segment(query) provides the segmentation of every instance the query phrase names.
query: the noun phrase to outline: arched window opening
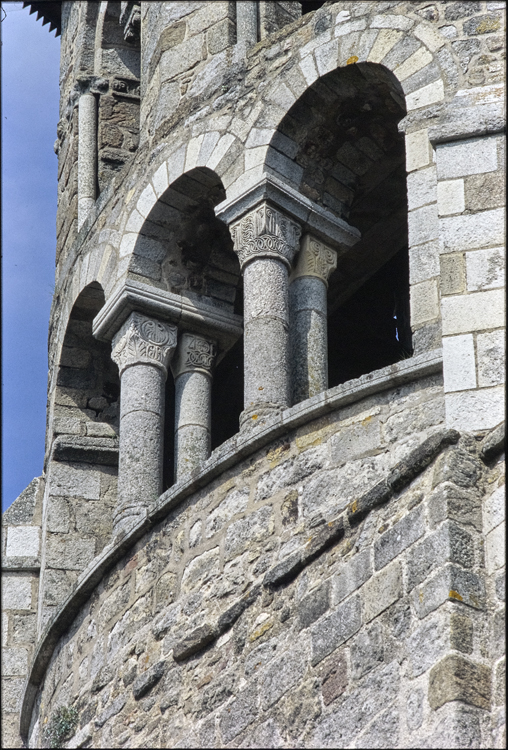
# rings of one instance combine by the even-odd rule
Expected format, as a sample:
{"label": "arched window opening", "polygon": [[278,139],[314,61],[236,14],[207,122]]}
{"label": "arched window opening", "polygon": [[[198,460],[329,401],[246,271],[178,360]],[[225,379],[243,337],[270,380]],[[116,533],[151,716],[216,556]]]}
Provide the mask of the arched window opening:
{"label": "arched window opening", "polygon": [[94,437],[110,437],[118,434],[119,399],[120,389],[118,370],[111,358],[111,345],[97,340],[92,334],[92,322],[104,303],[104,294],[100,285],[94,282],[82,291],[75,303],[70,317],[61,353],[60,367],[58,371],[55,407],[54,433]]}
{"label": "arched window opening", "polygon": [[[241,314],[242,308],[240,271],[228,227],[215,216],[214,207],[225,199],[225,192],[220,180],[214,172],[205,168],[197,168],[183,175],[166,190],[145,221],[138,237],[130,265],[129,276],[145,283],[155,283],[169,292],[183,296],[192,302],[202,303],[226,312]],[[212,384],[212,449],[237,432],[239,428],[239,415],[243,405],[243,367],[241,343],[226,345],[222,339],[219,343]],[[174,454],[175,386],[171,372],[166,383],[164,466],[163,486],[166,490],[175,480]],[[196,326],[187,329],[184,321],[179,326],[179,335],[186,331],[214,339],[212,328],[208,333]]]}
{"label": "arched window opening", "polygon": [[328,281],[328,333],[329,387],[408,357],[412,352],[409,322],[409,296],[407,210],[404,139],[397,126],[405,113],[404,99],[399,83],[389,71],[378,64],[361,63],[339,68],[315,82],[295,104],[281,122],[267,158],[267,170],[289,182],[304,195],[361,232],[361,239],[351,248],[336,247],[338,254],[337,267]]}

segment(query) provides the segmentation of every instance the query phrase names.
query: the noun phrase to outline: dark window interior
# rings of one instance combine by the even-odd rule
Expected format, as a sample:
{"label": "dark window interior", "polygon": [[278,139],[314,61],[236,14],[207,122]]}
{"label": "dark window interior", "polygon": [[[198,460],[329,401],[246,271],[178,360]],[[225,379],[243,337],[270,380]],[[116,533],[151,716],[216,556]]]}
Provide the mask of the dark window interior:
{"label": "dark window interior", "polygon": [[241,337],[225,356],[215,369],[212,388],[212,450],[237,433],[239,429],[239,420],[240,414],[243,409],[244,387],[243,337]]}
{"label": "dark window interior", "polygon": [[328,323],[329,375],[329,388],[344,382],[411,356],[412,350],[409,311],[409,269],[407,248],[402,248],[374,274],[343,304],[330,317]]}
{"label": "dark window interior", "polygon": [[302,10],[302,15],[312,12],[319,9],[325,4],[325,0],[321,1],[305,0],[301,2]]}

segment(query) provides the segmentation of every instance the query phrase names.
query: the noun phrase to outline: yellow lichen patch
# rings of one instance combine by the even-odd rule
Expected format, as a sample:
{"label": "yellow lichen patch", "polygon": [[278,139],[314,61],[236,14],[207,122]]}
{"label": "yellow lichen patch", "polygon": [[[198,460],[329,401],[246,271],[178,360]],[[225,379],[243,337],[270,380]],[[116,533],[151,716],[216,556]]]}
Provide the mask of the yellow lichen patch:
{"label": "yellow lichen patch", "polygon": [[453,590],[450,590],[449,594],[449,598],[455,599],[459,601],[463,601],[463,597],[457,592]]}
{"label": "yellow lichen patch", "polygon": [[486,33],[492,31],[498,30],[500,27],[500,23],[499,18],[489,18],[482,21],[478,26],[476,30],[478,34]]}
{"label": "yellow lichen patch", "polygon": [[385,531],[387,530],[388,526],[387,524],[383,524],[378,530],[378,533],[381,534]]}
{"label": "yellow lichen patch", "polygon": [[356,498],[353,502],[352,504],[351,502],[350,509],[351,513],[355,513],[357,511],[358,505],[358,501]]}
{"label": "yellow lichen patch", "polygon": [[469,597],[469,598],[471,602],[475,607],[480,608],[480,605],[478,600],[474,595],[470,594]]}
{"label": "yellow lichen patch", "polygon": [[135,188],[133,188],[126,194],[125,199],[125,203],[128,204],[133,195],[135,191]]}
{"label": "yellow lichen patch", "polygon": [[359,59],[358,56],[354,55],[349,58],[348,59],[346,63],[348,65],[356,63]]}
{"label": "yellow lichen patch", "polygon": [[264,623],[256,630],[250,635],[250,642],[254,641],[262,636],[266,632],[273,627],[273,621],[269,621]]}
{"label": "yellow lichen patch", "polygon": [[254,420],[255,420],[259,417],[257,416],[259,415],[255,414],[250,417]]}
{"label": "yellow lichen patch", "polygon": [[420,603],[423,602],[424,594],[423,596],[423,592],[421,589],[419,592],[419,599]]}
{"label": "yellow lichen patch", "polygon": [[270,463],[270,468],[273,468],[280,463],[281,458],[285,457],[285,455],[289,452],[290,448],[290,444],[286,444],[269,450],[267,454],[267,458]]}

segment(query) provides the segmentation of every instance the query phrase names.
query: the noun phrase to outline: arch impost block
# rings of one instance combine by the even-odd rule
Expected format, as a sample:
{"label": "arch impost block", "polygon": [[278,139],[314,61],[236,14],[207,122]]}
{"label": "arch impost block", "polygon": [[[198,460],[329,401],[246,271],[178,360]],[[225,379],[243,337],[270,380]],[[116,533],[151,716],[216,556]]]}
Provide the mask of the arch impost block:
{"label": "arch impost block", "polygon": [[360,231],[327,209],[311,200],[290,186],[271,174],[266,173],[242,193],[227,200],[215,207],[216,216],[231,227],[244,216],[262,203],[266,202],[298,223],[304,232],[309,232],[325,243],[330,245],[340,252],[344,252],[358,242],[361,236]]}
{"label": "arch impost block", "polygon": [[136,311],[145,315],[152,316],[163,322],[170,323],[188,331],[215,341],[217,345],[219,356],[228,351],[243,333],[243,320],[240,316],[198,299],[172,293],[128,278],[113,292],[93,322],[93,335],[100,340],[110,342],[132,312]]}

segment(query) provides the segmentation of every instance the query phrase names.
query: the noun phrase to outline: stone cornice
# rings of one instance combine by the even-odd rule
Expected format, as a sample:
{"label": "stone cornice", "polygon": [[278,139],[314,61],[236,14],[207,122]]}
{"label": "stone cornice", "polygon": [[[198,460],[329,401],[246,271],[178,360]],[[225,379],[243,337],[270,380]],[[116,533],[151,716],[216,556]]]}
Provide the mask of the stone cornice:
{"label": "stone cornice", "polygon": [[26,740],[28,734],[34,701],[55,648],[60,638],[73,621],[79,609],[88,599],[93,591],[107,573],[154,525],[166,517],[171,510],[196,491],[204,487],[225,471],[288,432],[323,415],[374,394],[442,372],[442,350],[438,349],[373,372],[319,394],[272,417],[255,432],[239,433],[219,447],[202,467],[169,489],[147,508],[134,524],[110,542],[79,576],[74,588],[45,629],[36,647],[24,689],[20,720],[20,735]]}
{"label": "stone cornice", "polygon": [[338,250],[343,252],[358,242],[361,236],[360,231],[351,226],[328,210],[308,198],[270,174],[263,174],[258,181],[232,200],[227,200],[215,207],[215,212],[217,217],[229,225],[239,219],[265,201],[281,210],[301,224],[303,231],[307,231],[313,234],[327,244],[331,244]]}
{"label": "stone cornice", "polygon": [[180,325],[187,330],[217,341],[220,353],[227,351],[243,333],[242,318],[221,308],[191,298],[165,291],[127,278],[113,293],[93,321],[93,335],[101,341],[110,341],[132,312],[136,311],[176,325]]}

